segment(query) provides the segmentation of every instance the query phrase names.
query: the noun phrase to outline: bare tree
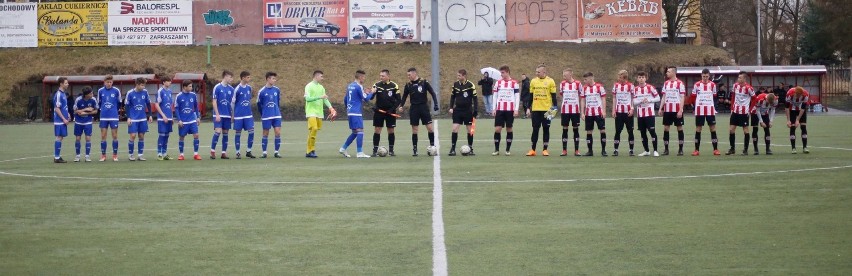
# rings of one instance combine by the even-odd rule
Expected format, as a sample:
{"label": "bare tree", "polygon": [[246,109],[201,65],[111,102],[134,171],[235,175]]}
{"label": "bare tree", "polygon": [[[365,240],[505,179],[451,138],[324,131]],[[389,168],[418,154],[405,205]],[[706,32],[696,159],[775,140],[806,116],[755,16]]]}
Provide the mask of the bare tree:
{"label": "bare tree", "polygon": [[700,4],[700,0],[662,0],[667,29],[667,38],[669,43],[674,43],[677,37],[677,33],[685,27],[690,25],[695,26],[699,26],[701,23],[699,18]]}

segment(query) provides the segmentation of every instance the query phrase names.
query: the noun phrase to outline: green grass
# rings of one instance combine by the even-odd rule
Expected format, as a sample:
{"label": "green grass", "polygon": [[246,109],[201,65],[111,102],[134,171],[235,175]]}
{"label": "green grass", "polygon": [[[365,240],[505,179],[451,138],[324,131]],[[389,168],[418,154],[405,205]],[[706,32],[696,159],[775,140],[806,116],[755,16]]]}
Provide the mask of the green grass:
{"label": "green grass", "polygon": [[[52,125],[42,124],[0,126],[0,160],[25,159],[0,163],[0,273],[8,275],[35,274],[312,274],[423,275],[431,272],[432,157],[410,157],[410,128],[398,127],[397,158],[344,159],[335,153],[347,133],[346,122],[326,123],[319,136],[319,160],[304,159],[305,122],[287,122],[284,126],[284,159],[127,162],[125,134],[120,135],[121,162],[52,164]],[[711,156],[711,146],[704,143],[701,157],[522,157],[529,146],[529,120],[517,120],[513,156],[490,157],[491,120],[480,120],[475,145],[478,157],[441,157],[447,254],[450,274],[469,275],[568,274],[788,274],[837,275],[852,273],[852,189],[849,184],[852,151],[827,148],[852,149],[852,129],[846,128],[851,116],[810,116],[810,155],[791,155],[783,126],[774,127],[774,156]],[[439,120],[441,146],[446,154],[449,144],[449,121]],[[727,150],[727,116],[720,116],[720,149]],[[210,123],[202,124],[202,154],[207,152],[211,136]],[[62,156],[71,160],[74,149],[72,138],[65,141]],[[555,154],[560,149],[558,128],[553,126]],[[177,138],[172,136],[170,153],[176,157]],[[789,172],[785,170],[846,167],[842,168]],[[152,132],[147,149],[156,149]],[[99,137],[94,139],[93,152],[99,152]],[[691,140],[693,128],[686,126],[687,139]],[[689,140],[684,148],[689,153],[693,146]]]}

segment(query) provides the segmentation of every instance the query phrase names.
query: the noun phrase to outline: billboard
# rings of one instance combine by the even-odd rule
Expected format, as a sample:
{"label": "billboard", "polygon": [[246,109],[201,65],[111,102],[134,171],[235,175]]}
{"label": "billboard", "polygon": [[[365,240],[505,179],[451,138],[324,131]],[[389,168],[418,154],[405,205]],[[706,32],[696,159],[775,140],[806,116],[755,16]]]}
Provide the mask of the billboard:
{"label": "billboard", "polygon": [[265,44],[318,42],[323,43],[344,43],[348,41],[349,27],[348,29],[349,0],[312,1],[264,0],[263,37]]}
{"label": "billboard", "polygon": [[[439,2],[439,20],[438,24],[440,36],[440,41],[506,41],[506,0],[447,0]],[[433,25],[431,21],[431,1],[425,0],[421,2],[421,41],[431,41],[431,29]]]}
{"label": "billboard", "polygon": [[351,29],[349,35],[350,41],[360,42],[369,41],[412,41],[418,39],[419,28],[417,24],[418,12],[419,7],[417,0],[350,0],[350,23]]}
{"label": "billboard", "polygon": [[37,4],[33,3],[31,4],[27,3],[17,4],[10,3],[8,4],[0,4],[0,48],[5,47],[38,47]]}
{"label": "billboard", "polygon": [[554,40],[574,40],[578,39],[578,12],[576,0],[507,0],[506,9],[507,40],[512,41],[531,41]]}
{"label": "billboard", "polygon": [[192,43],[192,0],[174,0],[170,1],[109,1],[109,28],[108,33],[109,45],[187,45]]}
{"label": "billboard", "polygon": [[107,46],[107,35],[106,31],[107,23],[107,2],[68,2],[64,3],[38,3],[38,47],[71,46]]}
{"label": "billboard", "polygon": [[262,18],[257,16],[257,12],[263,9],[262,1],[252,0],[210,0],[208,1],[197,1],[193,3],[193,42],[197,45],[201,45],[206,43],[205,37],[211,36],[214,44],[263,44],[263,33]]}
{"label": "billboard", "polygon": [[585,39],[602,38],[658,38],[662,36],[662,7],[661,0],[580,0],[580,20],[579,29],[580,37]]}

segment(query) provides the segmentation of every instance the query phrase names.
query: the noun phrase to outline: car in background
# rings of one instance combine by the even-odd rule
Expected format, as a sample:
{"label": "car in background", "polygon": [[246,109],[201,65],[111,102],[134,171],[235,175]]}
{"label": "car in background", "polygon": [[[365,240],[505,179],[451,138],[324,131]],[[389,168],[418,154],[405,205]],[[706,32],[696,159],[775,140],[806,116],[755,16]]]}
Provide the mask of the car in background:
{"label": "car in background", "polygon": [[304,37],[311,33],[328,33],[332,36],[336,36],[340,31],[340,26],[329,22],[322,18],[303,18],[298,24],[296,29],[299,34]]}

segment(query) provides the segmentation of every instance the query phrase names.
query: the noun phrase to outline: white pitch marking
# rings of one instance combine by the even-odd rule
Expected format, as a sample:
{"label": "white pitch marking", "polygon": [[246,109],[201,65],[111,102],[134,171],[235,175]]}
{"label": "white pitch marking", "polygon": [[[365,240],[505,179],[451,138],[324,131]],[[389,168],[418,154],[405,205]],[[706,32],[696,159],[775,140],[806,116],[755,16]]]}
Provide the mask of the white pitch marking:
{"label": "white pitch marking", "polygon": [[[445,241],[445,233],[443,215],[443,195],[442,186],[440,150],[433,160],[433,202],[432,225],[433,261],[432,271],[434,276],[443,276],[448,275],[448,264]],[[433,128],[435,137],[439,137],[438,127],[438,121],[435,119]],[[440,149],[440,140],[437,140],[434,146]]]}

